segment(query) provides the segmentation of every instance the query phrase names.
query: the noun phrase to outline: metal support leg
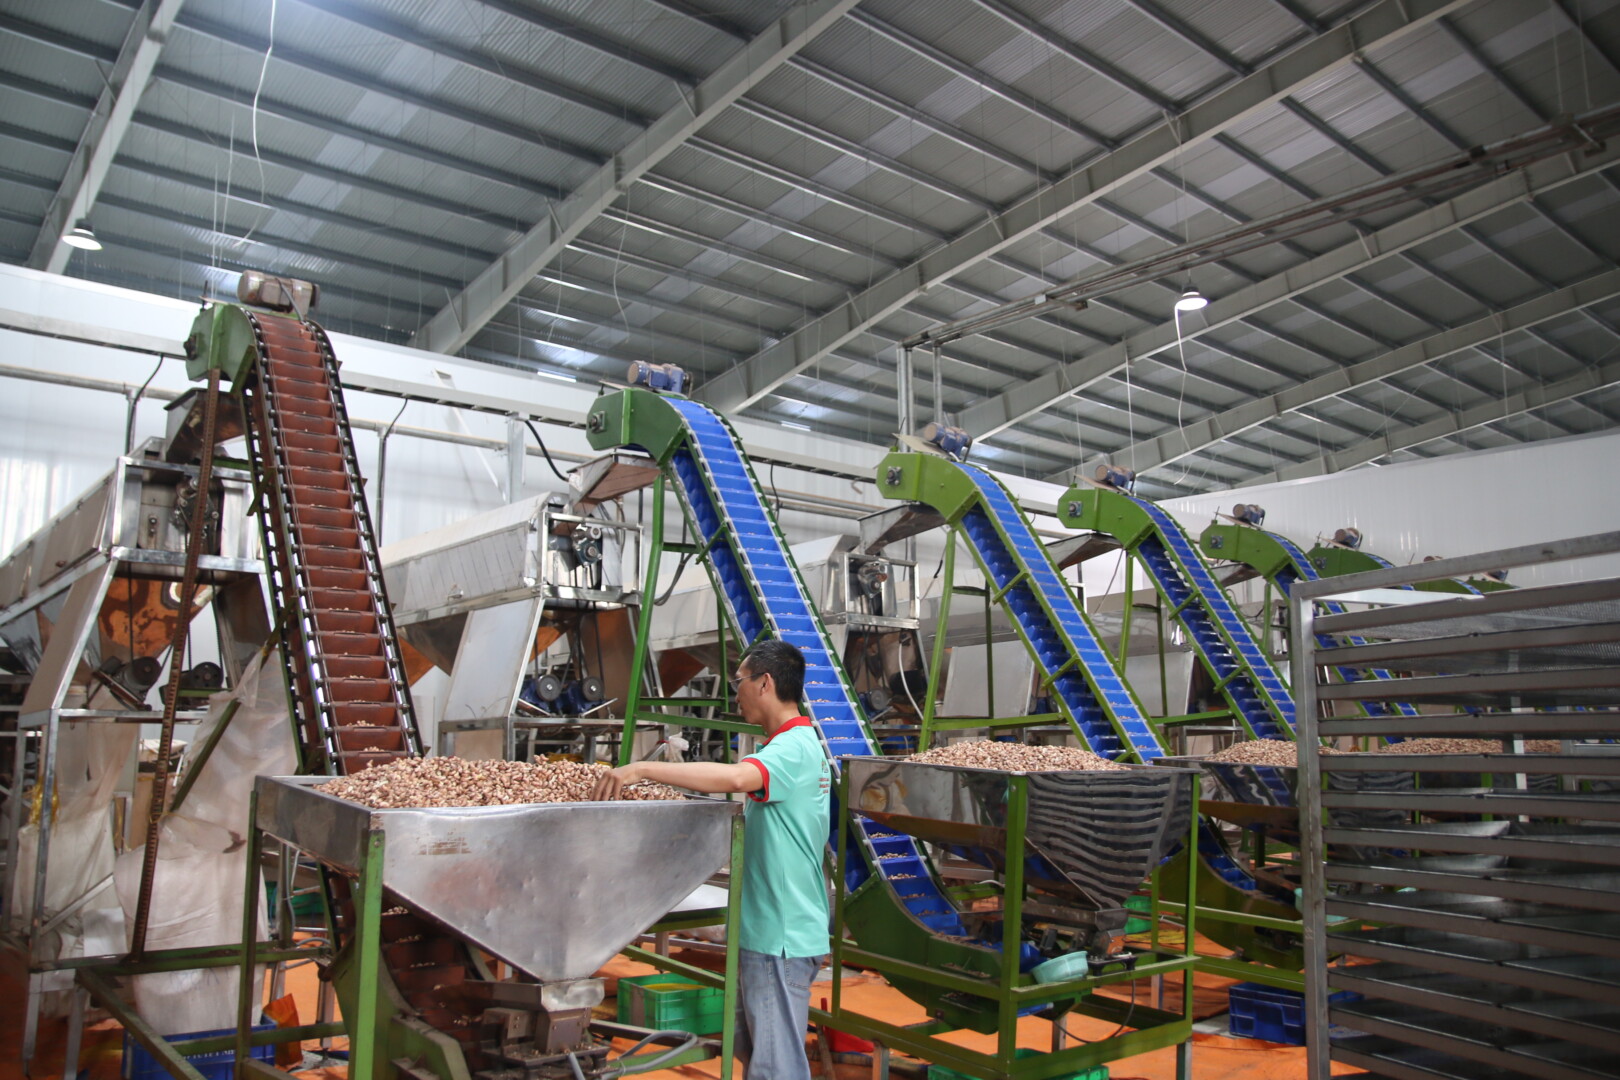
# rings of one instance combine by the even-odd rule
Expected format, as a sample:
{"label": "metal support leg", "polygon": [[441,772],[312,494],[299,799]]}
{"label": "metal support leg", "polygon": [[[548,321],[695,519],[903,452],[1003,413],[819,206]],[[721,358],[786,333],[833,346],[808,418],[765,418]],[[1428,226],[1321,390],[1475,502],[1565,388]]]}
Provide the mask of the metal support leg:
{"label": "metal support leg", "polygon": [[1304,926],[1303,952],[1305,965],[1304,1005],[1307,1041],[1307,1080],[1327,1080],[1330,1074],[1326,1018],[1328,1002],[1325,903],[1325,851],[1322,833],[1322,790],[1319,758],[1316,674],[1314,663],[1314,607],[1310,601],[1292,600],[1291,685],[1296,705],[1298,759],[1298,793],[1302,894],[1301,913]]}
{"label": "metal support leg", "polygon": [[32,920],[28,928],[28,959],[30,963],[43,959],[37,952],[41,944],[39,929],[47,920],[45,912],[51,841],[56,811],[56,759],[60,730],[59,708],[51,707],[39,751],[38,766],[42,796],[40,801],[33,884]]}
{"label": "metal support leg", "polygon": [[[831,993],[831,1013],[835,1023],[842,1013],[843,960],[845,919],[844,915],[847,892],[847,863],[851,824],[849,807],[850,785],[847,773],[840,771],[836,781],[834,873],[833,888],[833,934],[831,941],[832,984]],[[921,749],[928,748],[920,744]]]}
{"label": "metal support leg", "polygon": [[351,1030],[349,1079],[354,1080],[370,1080],[378,1074],[376,1056],[380,1047],[377,1027],[378,969],[380,962],[380,943],[385,843],[385,832],[374,828],[367,835],[367,852],[361,873],[357,912],[358,931],[356,943],[360,977],[356,1007],[357,1015]]}
{"label": "metal support leg", "polygon": [[740,949],[736,929],[740,925],[742,872],[744,853],[744,827],[742,815],[733,819],[731,842],[727,913],[727,934],[725,960],[725,986],[722,1015],[721,1080],[732,1080],[734,1063]]}
{"label": "metal support leg", "polygon": [[1128,655],[1132,616],[1134,604],[1134,567],[1128,552],[1125,558],[1124,595],[1122,614],[1122,621],[1117,662],[1122,672],[1124,669]]}
{"label": "metal support leg", "polygon": [[[1020,970],[1025,862],[1022,858],[1008,858],[1003,876],[1001,943],[1001,984],[1008,987],[1016,985]],[[1015,775],[1011,778],[1009,806],[1007,812],[1007,852],[1020,852],[1024,850],[1029,804],[1027,776]],[[999,1003],[997,1055],[1004,1064],[1013,1061],[1017,1042],[1017,1001],[1005,995]]]}
{"label": "metal support leg", "polygon": [[984,605],[984,633],[986,664],[985,674],[986,710],[986,717],[994,717],[996,713],[995,670],[993,624],[994,603],[991,597],[993,583],[987,575],[985,582]]}
{"label": "metal support leg", "polygon": [[19,913],[11,910],[11,898],[15,896],[15,877],[17,869],[19,834],[23,818],[22,807],[27,801],[28,787],[25,767],[28,755],[28,741],[37,734],[24,729],[19,722],[14,741],[15,747],[13,787],[6,804],[5,817],[6,863],[3,886],[4,891],[0,896],[6,906],[4,922],[0,924],[21,936],[25,931]]}
{"label": "metal support leg", "polygon": [[68,1030],[63,1062],[63,1080],[76,1080],[77,1076],[82,1045],[84,1015],[87,1005],[87,994],[82,988],[74,987],[70,1009]]}
{"label": "metal support leg", "polygon": [[[932,644],[927,690],[918,742],[918,751],[928,751],[933,745],[935,715],[944,657],[954,577],[956,534],[953,530],[947,533],[943,570],[945,586],[940,595],[934,640]],[[994,703],[987,706],[986,715],[993,715]]]}
{"label": "metal support leg", "polygon": [[622,766],[632,762],[635,731],[646,679],[645,668],[649,651],[648,644],[656,598],[664,539],[666,481],[661,473],[653,487],[651,533],[644,581],[637,616],[636,645],[626,692],[624,725],[615,764]]}
{"label": "metal support leg", "polygon": [[32,1075],[29,1068],[37,1045],[38,1026],[44,977],[41,973],[31,973],[29,977],[22,1049],[21,1053],[24,1075]]}
{"label": "metal support leg", "polygon": [[874,1040],[874,1046],[872,1054],[872,1080],[889,1080],[890,1072],[890,1050],[884,1042]]}
{"label": "metal support leg", "polygon": [[257,944],[257,925],[259,898],[259,858],[263,837],[257,826],[258,792],[250,792],[248,830],[245,854],[245,882],[241,944],[241,963],[238,994],[235,1058],[237,1074],[241,1072],[250,1055],[249,1041],[253,1024],[253,989]]}
{"label": "metal support leg", "polygon": [[[337,1013],[335,989],[330,982],[320,981],[316,1007],[316,1021],[318,1025],[330,1022]],[[323,1036],[319,1043],[319,1050],[323,1056],[328,1055],[335,1045],[331,1036]]]}

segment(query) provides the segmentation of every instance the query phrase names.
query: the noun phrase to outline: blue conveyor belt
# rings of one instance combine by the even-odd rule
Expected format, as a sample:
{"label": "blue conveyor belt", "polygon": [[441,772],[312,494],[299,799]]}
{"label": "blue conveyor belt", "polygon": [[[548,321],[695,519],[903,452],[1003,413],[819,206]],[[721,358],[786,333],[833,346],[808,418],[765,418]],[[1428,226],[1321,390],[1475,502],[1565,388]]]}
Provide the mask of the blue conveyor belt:
{"label": "blue conveyor belt", "polygon": [[[1062,701],[1091,751],[1109,758],[1133,756],[1147,762],[1166,755],[1166,750],[1087,620],[1047,552],[1008,492],[992,474],[977,466],[963,463],[957,466],[971,479],[982,500],[962,516],[962,529],[988,573],[988,577],[1049,677],[1055,694]],[[1208,819],[1199,818],[1198,854],[1217,875],[1236,888],[1253,891],[1256,883],[1232,858]]]}
{"label": "blue conveyor belt", "polygon": [[1144,762],[1166,754],[1164,747],[1097,637],[1039,539],[1000,482],[980,467],[963,463],[957,467],[972,480],[983,501],[963,516],[962,527],[1005,605],[1023,633],[1091,751],[1116,759],[1128,750]]}
{"label": "blue conveyor belt", "polygon": [[1248,623],[1239,615],[1179,524],[1167,511],[1147,500],[1131,498],[1152,520],[1156,529],[1138,543],[1135,550],[1186,629],[1193,644],[1220,685],[1224,694],[1251,732],[1259,738],[1291,739],[1295,707],[1289,690],[1250,630]]}
{"label": "blue conveyor belt", "polygon": [[[673,454],[672,468],[737,627],[747,643],[772,635],[799,647],[806,657],[804,703],[831,760],[843,755],[870,756],[879,753],[876,742],[835,658],[833,645],[808,597],[792,557],[766,509],[764,498],[729,427],[708,406],[670,396],[666,400],[682,415],[689,437]],[[860,816],[861,842],[872,868],[886,879],[903,905],[925,925],[940,934],[967,935],[954,905],[944,896],[914,840]]]}

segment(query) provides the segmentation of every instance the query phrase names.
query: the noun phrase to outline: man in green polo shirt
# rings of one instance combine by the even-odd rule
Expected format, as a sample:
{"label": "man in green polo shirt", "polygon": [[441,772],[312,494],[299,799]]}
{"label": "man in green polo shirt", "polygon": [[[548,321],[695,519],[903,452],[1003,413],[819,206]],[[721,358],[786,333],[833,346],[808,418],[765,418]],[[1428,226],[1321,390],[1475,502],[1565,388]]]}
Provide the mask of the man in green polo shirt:
{"label": "man in green polo shirt", "polygon": [[595,799],[617,799],[624,785],[641,779],[662,782],[705,793],[748,793],[740,924],[740,994],[736,1046],[748,1080],[810,1080],[804,1045],[810,986],[829,945],[827,896],[822,861],[829,830],[830,765],[810,719],[798,713],[806,667],[802,653],[790,643],[772,640],[759,643],[745,654],[731,682],[743,719],[763,728],[766,744],[736,764],[640,762],[613,769],[597,786]]}

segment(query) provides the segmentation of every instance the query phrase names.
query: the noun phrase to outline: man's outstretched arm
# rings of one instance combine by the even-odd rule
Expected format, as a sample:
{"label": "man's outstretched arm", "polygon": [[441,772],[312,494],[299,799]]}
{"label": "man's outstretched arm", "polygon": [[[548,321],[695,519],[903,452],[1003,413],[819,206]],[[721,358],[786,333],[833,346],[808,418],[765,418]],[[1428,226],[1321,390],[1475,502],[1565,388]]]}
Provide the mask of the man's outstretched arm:
{"label": "man's outstretched arm", "polygon": [[599,780],[592,797],[597,801],[619,799],[626,785],[643,780],[664,783],[698,792],[712,794],[753,792],[765,787],[768,780],[762,767],[749,760],[732,764],[709,762],[636,762],[612,770]]}

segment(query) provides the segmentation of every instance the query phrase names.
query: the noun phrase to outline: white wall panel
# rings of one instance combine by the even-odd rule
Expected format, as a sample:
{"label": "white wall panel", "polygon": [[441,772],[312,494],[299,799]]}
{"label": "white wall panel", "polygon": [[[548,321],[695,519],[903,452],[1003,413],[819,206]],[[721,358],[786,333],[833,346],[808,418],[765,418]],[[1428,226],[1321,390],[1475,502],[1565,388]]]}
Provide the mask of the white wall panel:
{"label": "white wall panel", "polygon": [[[126,398],[105,391],[42,384],[0,374],[0,555],[9,551],[108,469],[123,445]],[[379,490],[384,491],[384,543],[420,534],[505,503],[497,478],[505,476],[504,452],[394,434],[388,442],[386,477],[378,484],[378,433],[357,429],[354,440],[362,474],[368,477],[374,513]],[[69,321],[93,339],[144,334],[178,353],[200,305],[10,266],[0,266],[0,313]],[[515,408],[561,409],[583,418],[597,394],[595,386],[571,385],[461,359],[334,333],[334,347],[346,370],[427,385],[443,385],[512,402]],[[157,359],[148,353],[0,329],[0,366],[124,383],[131,392],[151,375]],[[421,402],[402,403],[398,398],[350,391],[346,399],[353,419],[464,434],[505,442],[508,429],[503,417]],[[737,430],[748,443],[844,465],[870,476],[883,452],[878,447],[742,420]],[[874,485],[776,467],[760,466],[759,480],[790,498],[796,493],[876,505]],[[844,517],[791,510],[783,514],[783,527],[794,542],[854,529]],[[536,424],[552,451],[593,455],[582,429]],[[147,399],[137,407],[136,442],[165,430],[164,402]],[[526,460],[525,495],[563,489],[541,458]],[[182,360],[163,360],[150,386],[177,394],[189,388]]]}
{"label": "white wall panel", "polygon": [[[1218,512],[1229,512],[1234,503],[1257,503],[1267,511],[1265,527],[1309,547],[1320,537],[1330,537],[1336,529],[1352,525],[1364,533],[1363,548],[1400,566],[1432,555],[1446,558],[1620,529],[1620,433],[1603,433],[1477,453],[1453,455],[1174,500],[1163,503],[1195,536]],[[1620,555],[1514,571],[1510,580],[1519,586],[1620,575]]]}
{"label": "white wall panel", "polygon": [[[1374,468],[1166,502],[1194,534],[1233,502],[1258,502],[1269,510],[1267,526],[1307,544],[1345,524],[1363,529],[1368,549],[1399,563],[1430,554],[1457,555],[1620,528],[1620,488],[1610,463],[1620,458],[1620,433]],[[0,377],[0,552],[8,551],[103,473],[122,446],[126,399],[115,394]],[[388,445],[384,542],[403,539],[504,503],[497,477],[504,475],[502,452],[396,435]],[[163,339],[178,353],[198,304],[0,265],[0,312],[67,320],[108,335],[135,333]],[[587,412],[596,390],[510,372],[490,365],[334,334],[339,359],[352,371],[494,396],[522,405]],[[154,370],[150,354],[0,329],[0,365],[121,382],[133,392]],[[507,425],[501,417],[413,401],[401,411],[397,398],[350,392],[350,415],[360,420],[469,434],[505,443]],[[736,424],[746,443],[835,462],[870,476],[884,452],[875,446],[744,420]],[[800,492],[872,507],[884,504],[871,484],[760,465],[759,479],[789,498]],[[789,509],[781,520],[791,543],[855,529],[847,517]],[[1027,507],[1049,512],[1063,488],[1010,476],[1008,486]],[[1600,566],[1553,567],[1515,577],[1520,584],[1620,572],[1618,558]],[[355,445],[375,503],[378,486],[378,434],[360,430]],[[582,430],[537,424],[554,451],[591,453]],[[1084,568],[1088,596],[1120,589],[1120,581],[1109,559]],[[147,399],[136,409],[136,440],[164,431],[163,403]],[[561,488],[541,459],[526,462],[525,495]],[[166,360],[151,386],[176,393],[189,388],[181,361]],[[937,537],[921,537],[917,547],[925,581],[941,552]],[[1057,533],[1055,519],[1041,515],[1036,526]]]}

